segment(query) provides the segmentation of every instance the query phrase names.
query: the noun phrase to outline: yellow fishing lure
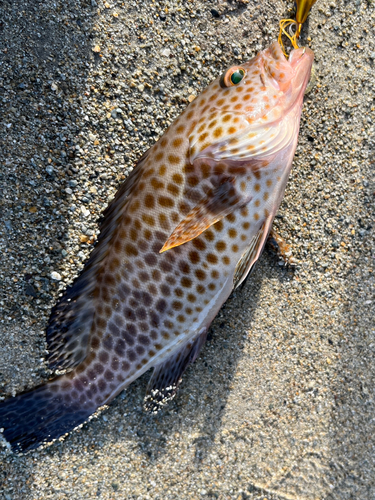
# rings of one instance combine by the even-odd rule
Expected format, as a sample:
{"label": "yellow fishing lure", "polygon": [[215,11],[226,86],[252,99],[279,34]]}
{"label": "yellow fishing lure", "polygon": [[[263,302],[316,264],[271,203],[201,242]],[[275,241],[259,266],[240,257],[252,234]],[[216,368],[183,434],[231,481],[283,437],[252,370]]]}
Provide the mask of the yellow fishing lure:
{"label": "yellow fishing lure", "polygon": [[300,35],[303,23],[305,22],[312,7],[315,4],[316,0],[296,0],[297,7],[295,20],[291,19],[282,19],[280,22],[280,30],[279,34],[278,41],[282,49],[285,56],[288,57],[286,52],[282,38],[282,35],[284,35],[289,39],[292,44],[293,48],[298,48],[298,39]]}

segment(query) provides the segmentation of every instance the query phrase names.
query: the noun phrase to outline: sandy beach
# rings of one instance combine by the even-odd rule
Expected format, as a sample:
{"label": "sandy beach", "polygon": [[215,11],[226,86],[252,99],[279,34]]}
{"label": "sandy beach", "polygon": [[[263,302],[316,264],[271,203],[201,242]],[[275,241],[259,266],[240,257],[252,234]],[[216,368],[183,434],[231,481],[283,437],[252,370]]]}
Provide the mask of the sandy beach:
{"label": "sandy beach", "polygon": [[[144,411],[142,404],[150,373],[145,374],[88,423],[54,445],[22,455],[13,454],[0,441],[0,498],[7,500],[108,499],[369,500],[375,499],[375,169],[375,5],[372,0],[318,2],[302,32],[301,45],[308,45],[315,53],[315,81],[305,98],[299,142],[287,191],[274,226],[289,244],[297,266],[288,268],[267,248],[249,279],[230,297],[212,324],[208,340],[197,361],[187,369],[176,398],[156,415]],[[51,309],[64,289],[78,275],[94,244],[100,215],[140,156],[161,136],[166,128],[206,86],[232,64],[240,64],[277,39],[279,19],[291,16],[292,1],[199,1],[5,0],[0,7],[0,131],[0,395],[2,399],[36,386],[52,375],[46,364],[45,328]]]}

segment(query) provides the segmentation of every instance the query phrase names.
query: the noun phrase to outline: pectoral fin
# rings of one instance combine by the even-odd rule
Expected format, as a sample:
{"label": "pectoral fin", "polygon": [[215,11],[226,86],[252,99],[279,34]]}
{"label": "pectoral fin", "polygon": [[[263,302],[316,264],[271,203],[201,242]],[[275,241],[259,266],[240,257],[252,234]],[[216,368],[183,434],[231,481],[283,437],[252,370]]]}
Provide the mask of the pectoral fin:
{"label": "pectoral fin", "polygon": [[225,179],[222,183],[212,189],[188,214],[182,222],[180,222],[169,237],[160,251],[160,253],[183,244],[195,238],[211,226],[238,208],[240,208],[249,202],[250,198],[245,196],[237,191],[234,185],[235,178],[231,177]]}

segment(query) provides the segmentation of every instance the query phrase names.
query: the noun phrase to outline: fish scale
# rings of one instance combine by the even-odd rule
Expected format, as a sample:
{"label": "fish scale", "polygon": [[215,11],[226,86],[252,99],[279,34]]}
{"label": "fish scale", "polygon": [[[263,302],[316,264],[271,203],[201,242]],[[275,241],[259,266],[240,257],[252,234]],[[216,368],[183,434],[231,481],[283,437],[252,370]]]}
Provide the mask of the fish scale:
{"label": "fish scale", "polygon": [[[32,391],[7,400],[0,405],[0,427],[4,427],[4,435],[16,450],[31,449],[46,441],[59,437],[84,421],[99,407],[109,402],[130,383],[151,367],[155,369],[148,387],[146,401],[149,408],[156,409],[173,396],[188,364],[195,360],[205,340],[209,325],[235,286],[240,284],[259,257],[283,195],[296,146],[304,90],[308,82],[313,56],[309,49],[294,50],[287,62],[278,45],[274,44],[247,63],[230,69],[198,96],[169,128],[163,136],[140,160],[105,212],[98,243],[83,271],[53,310],[47,330],[50,367],[71,371]],[[235,71],[240,83],[230,83]]]}

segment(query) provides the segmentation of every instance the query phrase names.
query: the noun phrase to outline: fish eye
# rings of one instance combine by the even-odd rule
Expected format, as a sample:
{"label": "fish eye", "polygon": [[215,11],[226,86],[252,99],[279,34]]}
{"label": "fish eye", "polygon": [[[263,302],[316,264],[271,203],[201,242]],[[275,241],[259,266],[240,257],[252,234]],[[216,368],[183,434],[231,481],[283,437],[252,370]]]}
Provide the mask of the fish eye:
{"label": "fish eye", "polygon": [[221,87],[223,88],[238,85],[243,79],[246,73],[244,69],[240,67],[232,67],[223,75],[220,81]]}

